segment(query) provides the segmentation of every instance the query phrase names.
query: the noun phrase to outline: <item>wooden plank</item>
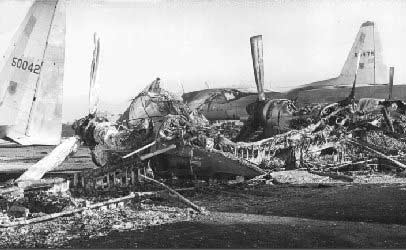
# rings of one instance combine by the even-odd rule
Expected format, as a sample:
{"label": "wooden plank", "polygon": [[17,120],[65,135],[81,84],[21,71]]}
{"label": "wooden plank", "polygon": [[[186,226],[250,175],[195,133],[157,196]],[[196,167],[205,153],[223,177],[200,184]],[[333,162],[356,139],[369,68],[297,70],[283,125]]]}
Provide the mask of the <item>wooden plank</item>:
{"label": "wooden plank", "polygon": [[381,157],[389,161],[395,165],[403,169],[406,169],[406,165],[396,160],[391,158],[380,152],[360,143],[356,142],[352,140],[348,140],[346,141],[354,145],[361,147],[370,152],[374,153],[380,157]]}
{"label": "wooden plank", "polygon": [[144,175],[141,175],[141,177],[158,185],[166,189],[171,193],[175,195],[182,201],[189,206],[195,210],[201,213],[205,212],[203,211],[205,210],[196,205],[192,202],[180,194],[176,191],[169,187],[163,183],[156,180],[148,177]]}
{"label": "wooden plank", "polygon": [[157,155],[164,153],[168,151],[176,148],[176,145],[173,144],[167,147],[156,151],[152,153],[147,154],[140,156],[140,159],[143,161]]}
{"label": "wooden plank", "polygon": [[130,157],[135,154],[140,152],[156,144],[156,141],[153,141],[153,142],[142,147],[122,157],[124,159]]}
{"label": "wooden plank", "polygon": [[75,151],[78,147],[79,140],[75,137],[71,137],[64,141],[59,145],[49,154],[32,166],[28,168],[28,170],[23,173],[15,182],[21,182],[33,180],[38,180],[42,178],[45,173],[54,169],[62,163],[66,158],[70,154]]}

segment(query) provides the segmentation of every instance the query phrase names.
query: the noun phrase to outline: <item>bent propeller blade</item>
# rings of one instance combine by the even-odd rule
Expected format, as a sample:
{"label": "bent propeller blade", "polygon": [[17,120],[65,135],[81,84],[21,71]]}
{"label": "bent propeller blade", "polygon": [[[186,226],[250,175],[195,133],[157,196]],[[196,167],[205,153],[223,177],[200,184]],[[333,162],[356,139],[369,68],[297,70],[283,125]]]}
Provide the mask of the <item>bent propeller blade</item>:
{"label": "bent propeller blade", "polygon": [[257,86],[258,96],[259,101],[261,101],[265,100],[265,94],[263,89],[264,83],[264,75],[263,54],[263,50],[262,35],[258,35],[250,38],[251,50],[251,52],[253,63],[254,72],[255,80]]}

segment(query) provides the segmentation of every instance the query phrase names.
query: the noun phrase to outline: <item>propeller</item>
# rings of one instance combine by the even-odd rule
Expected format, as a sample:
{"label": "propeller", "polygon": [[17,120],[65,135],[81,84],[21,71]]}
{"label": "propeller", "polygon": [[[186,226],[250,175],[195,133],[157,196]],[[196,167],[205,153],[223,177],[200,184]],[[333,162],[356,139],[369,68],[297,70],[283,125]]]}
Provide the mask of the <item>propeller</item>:
{"label": "propeller", "polygon": [[349,96],[349,99],[352,100],[355,98],[355,89],[357,77],[357,74],[358,72],[360,59],[361,49],[360,49],[357,55],[357,61],[355,73],[352,89]]}
{"label": "propeller", "polygon": [[97,73],[99,61],[100,47],[100,40],[96,33],[94,33],[94,37],[93,38],[94,42],[93,59],[91,64],[90,75],[89,96],[89,114],[95,115],[96,114],[99,101],[99,86],[97,83]]}
{"label": "propeller", "polygon": [[[42,178],[45,174],[53,169],[59,165],[70,155],[74,154],[83,138],[79,138],[78,136],[74,136],[64,140],[45,157],[38,162],[32,166],[19,177],[16,182],[20,188],[24,188],[28,187],[33,183],[40,182]],[[89,101],[89,115],[96,115],[99,99],[98,92],[98,87],[96,79],[99,60],[100,46],[100,42],[98,37],[96,33],[94,33],[94,42],[93,59],[91,65],[90,78]]]}
{"label": "propeller", "polygon": [[251,53],[253,64],[254,73],[258,96],[258,101],[251,103],[246,106],[246,110],[250,117],[247,121],[244,122],[244,125],[239,134],[236,138],[237,141],[242,140],[246,140],[250,134],[251,134],[260,126],[264,125],[264,122],[262,118],[262,112],[263,108],[266,103],[265,100],[266,100],[264,90],[263,88],[264,84],[264,78],[263,55],[263,50],[262,35],[259,35],[250,37]]}
{"label": "propeller", "polygon": [[264,85],[264,76],[263,55],[263,50],[262,35],[258,35],[250,38],[251,50],[255,79],[256,84],[258,93],[258,100],[260,101],[264,101],[265,99],[265,95],[263,87]]}
{"label": "propeller", "polygon": [[388,92],[389,90],[388,96],[388,100],[391,100],[393,97],[393,85],[394,71],[394,67],[390,67],[389,74],[389,79]]}

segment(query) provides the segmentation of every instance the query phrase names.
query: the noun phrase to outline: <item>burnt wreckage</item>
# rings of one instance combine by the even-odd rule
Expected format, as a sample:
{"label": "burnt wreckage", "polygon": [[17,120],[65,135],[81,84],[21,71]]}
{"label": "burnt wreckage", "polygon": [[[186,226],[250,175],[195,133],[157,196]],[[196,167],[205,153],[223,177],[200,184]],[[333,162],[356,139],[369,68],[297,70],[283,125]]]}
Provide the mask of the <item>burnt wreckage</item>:
{"label": "burnt wreckage", "polygon": [[[400,100],[363,99],[356,101],[353,94],[341,102],[327,105],[307,106],[296,111],[290,123],[290,130],[259,141],[247,142],[234,142],[221,128],[223,124],[210,124],[203,116],[191,111],[183,102],[159,87],[158,78],[135,98],[128,109],[116,123],[95,115],[90,115],[77,121],[74,126],[77,133],[86,145],[90,146],[94,162],[101,167],[95,172],[91,171],[89,187],[98,183],[105,186],[111,179],[117,185],[116,179],[120,179],[120,184],[126,185],[127,181],[137,182],[139,174],[164,178],[180,177],[187,178],[223,178],[241,176],[249,178],[265,174],[271,170],[305,168],[314,173],[334,176],[340,170],[355,168],[373,169],[373,164],[383,163],[398,170],[402,170],[406,168],[402,162],[406,146],[403,135],[406,128],[405,103]],[[144,112],[135,112],[140,106]],[[97,172],[97,178],[92,176]]]}
{"label": "burnt wreckage", "polygon": [[[191,180],[198,185],[202,179],[209,184],[211,179],[239,181],[249,179],[246,183],[274,181],[272,173],[280,170],[299,169],[321,176],[353,182],[353,176],[362,172],[391,171],[401,175],[406,168],[406,143],[404,135],[406,131],[406,102],[393,98],[393,67],[390,71],[387,99],[364,98],[356,100],[356,87],[358,67],[357,62],[351,91],[348,97],[338,102],[329,104],[315,103],[298,108],[292,100],[266,98],[263,89],[262,41],[260,36],[251,38],[251,43],[254,71],[258,92],[257,99],[245,106],[248,117],[241,126],[228,121],[211,123],[196,109],[192,110],[181,98],[160,87],[159,77],[144,88],[134,99],[122,115],[116,120],[97,112],[98,97],[95,77],[97,69],[99,40],[95,38],[96,48],[93,57],[89,97],[89,114],[73,123],[76,136],[66,140],[40,161],[26,171],[12,184],[0,190],[0,195],[7,198],[6,206],[17,200],[21,200],[21,192],[38,185],[59,186],[59,190],[67,190],[66,182],[50,180],[46,183],[41,177],[60,164],[70,154],[74,153],[79,142],[89,147],[93,161],[98,167],[94,169],[88,169],[75,173],[73,184],[75,191],[90,193],[101,191],[112,191],[116,194],[123,193],[118,191],[143,191],[149,187],[144,181],[152,182],[166,189],[198,212],[203,210],[157,179],[172,180],[173,185],[180,179],[182,184]],[[151,195],[152,193],[133,192],[126,196],[88,206],[92,208],[128,199]],[[40,221],[80,211],[86,208],[80,208],[33,220]],[[14,226],[21,222],[14,222],[3,227]]]}
{"label": "burnt wreckage", "polygon": [[83,178],[91,181],[82,181],[83,185],[90,188],[114,184],[127,185],[141,180],[140,176],[153,176],[164,178],[208,179],[213,178],[229,179],[238,176],[252,178],[276,169],[291,169],[304,168],[310,171],[327,171],[319,174],[331,175],[330,169],[343,169],[340,165],[348,166],[357,161],[357,165],[368,163],[368,169],[374,164],[382,163],[381,159],[398,169],[403,169],[404,165],[398,160],[385,155],[389,152],[374,142],[380,138],[385,141],[395,141],[399,147],[390,151],[397,153],[397,159],[403,155],[403,139],[406,104],[401,100],[394,100],[391,93],[393,86],[393,67],[390,72],[389,94],[387,99],[364,98],[355,100],[358,64],[356,66],[352,89],[348,97],[336,103],[328,104],[315,103],[297,108],[292,100],[284,99],[266,99],[263,88],[262,36],[255,36],[250,39],[254,70],[259,99],[246,106],[248,117],[242,126],[232,125],[228,122],[218,123],[210,123],[197,109],[191,110],[182,99],[160,87],[160,78],[156,79],[135,97],[127,109],[117,121],[111,121],[107,118],[93,113],[75,122],[74,127],[76,133],[84,143],[90,147],[93,161],[100,169],[83,174]]}
{"label": "burnt wreckage", "polygon": [[263,172],[255,166],[247,167],[240,166],[238,159],[221,158],[225,165],[229,165],[230,169],[217,167],[218,153],[215,146],[221,141],[226,140],[218,132],[212,128],[206,118],[196,111],[191,111],[187,105],[174,95],[159,87],[160,79],[154,81],[137,96],[133,100],[127,109],[117,121],[109,121],[106,117],[101,117],[96,114],[91,114],[75,122],[73,126],[76,133],[81,139],[85,145],[90,146],[93,162],[100,167],[97,174],[100,178],[99,182],[108,182],[115,175],[127,176],[133,183],[139,174],[154,175],[164,178],[169,178],[174,176],[192,178],[200,177],[207,178],[219,175],[247,175],[251,177]]}

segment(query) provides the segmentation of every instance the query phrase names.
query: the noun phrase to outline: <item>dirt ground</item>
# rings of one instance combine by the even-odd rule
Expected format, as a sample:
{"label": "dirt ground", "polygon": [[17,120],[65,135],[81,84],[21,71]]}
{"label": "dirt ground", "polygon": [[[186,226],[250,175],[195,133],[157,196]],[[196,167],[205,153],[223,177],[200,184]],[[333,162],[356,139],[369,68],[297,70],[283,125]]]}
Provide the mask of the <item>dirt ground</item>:
{"label": "dirt ground", "polygon": [[[160,201],[151,201],[141,206],[130,206],[110,211],[98,211],[88,214],[81,214],[39,224],[0,230],[1,236],[0,247],[53,247],[76,248],[296,248],[322,248],[326,247],[347,248],[406,248],[406,184],[403,178],[395,178],[387,175],[365,176],[359,181],[352,183],[337,181],[327,181],[323,184],[315,182],[310,184],[283,184],[284,180],[291,180],[292,176],[298,176],[304,180],[310,176],[306,174],[294,174],[290,173],[279,178],[279,184],[274,185],[260,184],[253,187],[241,184],[212,186],[185,193],[186,197],[210,211],[209,215],[194,216],[178,202],[167,203]],[[48,147],[33,149],[25,147],[18,149],[2,149],[3,154],[0,160],[0,167],[8,167],[22,163],[26,166],[30,165],[52,149]],[[64,163],[60,168],[91,168],[92,164],[86,148],[82,148],[75,156]]]}
{"label": "dirt ground", "polygon": [[392,184],[388,185],[376,184],[339,184],[330,186],[323,186],[261,185],[261,187],[249,188],[236,186],[201,190],[187,194],[196,204],[204,206],[211,212],[207,215],[199,216],[187,221],[180,221],[158,225],[147,226],[141,230],[112,231],[107,235],[86,240],[82,239],[69,242],[69,247],[82,248],[193,248],[317,248],[331,247],[340,248],[401,248],[406,247],[406,216],[403,212],[406,204],[406,186],[402,184]]}

